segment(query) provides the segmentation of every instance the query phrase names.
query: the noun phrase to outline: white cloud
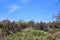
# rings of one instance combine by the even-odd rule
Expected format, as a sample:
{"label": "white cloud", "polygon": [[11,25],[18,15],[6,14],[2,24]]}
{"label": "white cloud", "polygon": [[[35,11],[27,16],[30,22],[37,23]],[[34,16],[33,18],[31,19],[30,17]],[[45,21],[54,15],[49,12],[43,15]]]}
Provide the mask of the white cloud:
{"label": "white cloud", "polygon": [[[11,13],[18,9],[18,8],[21,8],[21,6],[19,6],[18,4],[21,4],[17,2],[10,5],[9,8],[10,10],[9,13]],[[23,4],[26,4],[27,3],[28,4],[30,2],[30,0],[17,0],[17,1],[22,1],[23,2]],[[23,6],[22,7],[23,7]]]}
{"label": "white cloud", "polygon": [[16,5],[11,5],[13,6],[9,6],[10,10],[9,13],[11,13],[18,9],[20,7]]}
{"label": "white cloud", "polygon": [[[5,2],[3,3],[7,5],[5,5],[8,9],[8,14],[12,13],[19,9],[20,8],[25,6],[23,5],[25,5],[29,4],[30,0],[16,0],[16,2],[14,3],[12,3],[12,0],[0,0],[0,2]],[[22,5],[24,6],[19,6]]]}

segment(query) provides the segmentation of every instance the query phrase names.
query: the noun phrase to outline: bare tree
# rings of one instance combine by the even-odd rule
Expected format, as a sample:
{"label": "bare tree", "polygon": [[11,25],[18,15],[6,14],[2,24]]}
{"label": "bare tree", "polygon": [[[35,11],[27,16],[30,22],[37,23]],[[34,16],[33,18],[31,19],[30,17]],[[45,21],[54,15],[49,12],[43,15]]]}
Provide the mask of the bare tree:
{"label": "bare tree", "polygon": [[54,16],[51,18],[55,18],[55,21],[59,21],[60,19],[60,10],[57,15],[52,15]]}

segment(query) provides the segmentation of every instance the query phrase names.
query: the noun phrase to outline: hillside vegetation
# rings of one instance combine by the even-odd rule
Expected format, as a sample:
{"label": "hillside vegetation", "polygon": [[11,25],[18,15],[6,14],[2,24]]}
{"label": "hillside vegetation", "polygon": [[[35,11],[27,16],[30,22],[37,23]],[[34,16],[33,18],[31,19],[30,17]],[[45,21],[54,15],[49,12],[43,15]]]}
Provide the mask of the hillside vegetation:
{"label": "hillside vegetation", "polygon": [[26,22],[22,20],[17,22],[13,21],[12,23],[10,20],[4,20],[0,22],[0,35],[1,33],[0,38],[1,36],[0,40],[2,38],[4,40],[60,40],[60,21],[58,22],[59,21],[55,22],[51,22],[47,23],[43,22],[37,23],[31,20],[31,21]]}
{"label": "hillside vegetation", "polygon": [[57,14],[56,18],[57,16],[56,21],[45,23],[47,22],[41,22],[43,21],[39,22],[34,22],[33,20],[27,21],[27,22],[23,20],[17,21],[11,21],[7,19],[2,21],[0,21],[0,40],[60,40],[60,16],[58,15]]}
{"label": "hillside vegetation", "polygon": [[27,28],[25,29],[24,29],[20,32],[15,33],[17,34],[10,35],[6,37],[4,37],[4,40],[60,40],[60,33],[54,33],[53,35],[48,33],[49,32],[47,32],[40,30],[36,30]]}

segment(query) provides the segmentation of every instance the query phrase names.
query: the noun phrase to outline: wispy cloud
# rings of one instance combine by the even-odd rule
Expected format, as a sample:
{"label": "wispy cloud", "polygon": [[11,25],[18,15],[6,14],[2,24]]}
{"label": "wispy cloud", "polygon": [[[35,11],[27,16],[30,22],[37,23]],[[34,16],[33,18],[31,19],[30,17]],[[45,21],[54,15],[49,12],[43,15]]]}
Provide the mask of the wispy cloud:
{"label": "wispy cloud", "polygon": [[[17,10],[22,7],[24,6],[20,6],[17,4],[21,4],[17,2],[18,3],[14,3],[14,4],[9,6],[10,10],[9,13],[11,13]],[[27,5],[30,1],[31,0],[19,0],[22,1],[22,3],[25,3],[23,5],[27,3]],[[20,1],[18,0],[16,0],[18,1]]]}
{"label": "wispy cloud", "polygon": [[[15,12],[17,10],[22,7],[24,7],[24,4],[25,5],[29,3],[30,0],[16,0],[16,3],[14,0],[14,2],[11,0],[0,0],[0,2],[2,2],[6,8],[9,8],[5,10],[8,10],[8,14],[11,13]],[[23,6],[21,6],[19,5],[23,5]]]}
{"label": "wispy cloud", "polygon": [[9,6],[10,10],[9,13],[11,13],[18,9],[20,7],[16,5],[11,5],[13,6]]}

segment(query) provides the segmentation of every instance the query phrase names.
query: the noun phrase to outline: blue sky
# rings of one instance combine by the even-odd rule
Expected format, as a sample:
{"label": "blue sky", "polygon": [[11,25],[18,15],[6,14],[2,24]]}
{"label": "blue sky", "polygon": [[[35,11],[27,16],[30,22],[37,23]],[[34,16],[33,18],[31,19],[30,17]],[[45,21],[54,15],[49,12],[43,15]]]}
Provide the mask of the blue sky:
{"label": "blue sky", "polygon": [[60,6],[59,0],[0,0],[0,20],[8,19],[13,21],[13,20],[17,21],[21,19],[23,20],[30,21],[28,20],[33,20],[38,22],[39,21],[45,21],[46,22],[53,21],[53,20],[52,16],[57,14],[60,8],[59,6]]}

